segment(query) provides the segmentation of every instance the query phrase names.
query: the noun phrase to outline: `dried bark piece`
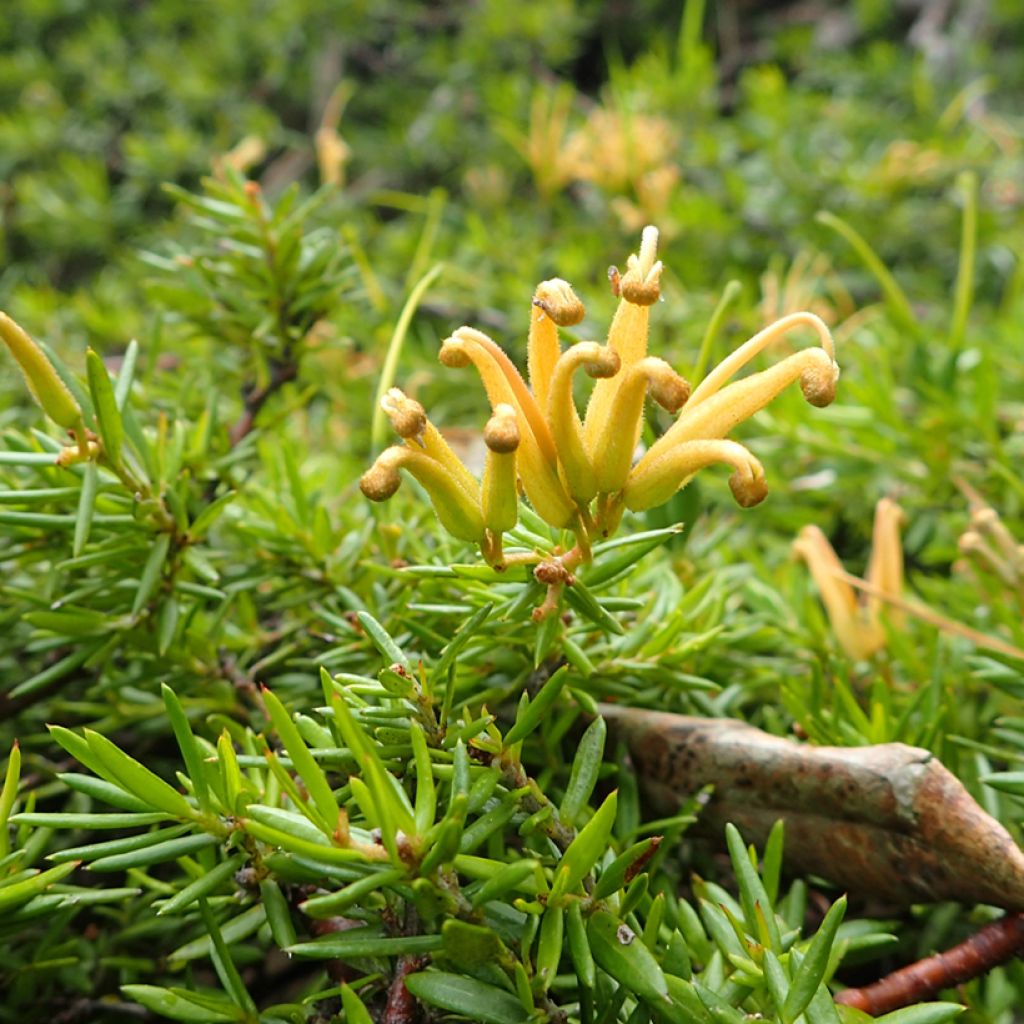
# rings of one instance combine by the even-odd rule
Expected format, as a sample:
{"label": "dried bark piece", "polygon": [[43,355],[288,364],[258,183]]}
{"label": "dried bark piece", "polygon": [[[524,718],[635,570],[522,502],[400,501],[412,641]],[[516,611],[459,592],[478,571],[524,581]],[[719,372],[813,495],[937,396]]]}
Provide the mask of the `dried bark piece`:
{"label": "dried bark piece", "polygon": [[988,903],[1012,911],[1024,911],[1024,855],[1004,828],[979,807],[960,782],[928,751],[898,743],[856,748],[815,747],[772,736],[744,723],[601,705],[601,713],[630,750],[646,794],[658,813],[672,813],[685,797],[712,783],[715,789],[696,829],[719,840],[727,821],[736,824],[748,842],[763,843],[776,819],[784,819],[786,864],[794,871],[824,877],[854,893],[876,896],[897,904],[945,900]]}

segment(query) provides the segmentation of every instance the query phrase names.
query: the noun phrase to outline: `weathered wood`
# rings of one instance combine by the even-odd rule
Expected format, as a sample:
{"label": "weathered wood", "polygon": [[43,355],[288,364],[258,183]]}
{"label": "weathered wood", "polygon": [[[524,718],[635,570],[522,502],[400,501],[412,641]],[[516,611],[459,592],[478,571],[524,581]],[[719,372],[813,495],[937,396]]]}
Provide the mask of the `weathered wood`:
{"label": "weathered wood", "polygon": [[897,904],[944,900],[987,903],[1014,911],[1024,910],[1024,855],[1002,825],[982,810],[959,781],[930,752],[898,743],[854,748],[816,747],[777,737],[733,720],[706,719],[604,705],[600,708],[615,734],[628,745],[645,793],[658,813],[672,813],[687,796],[712,783],[714,793],[695,830],[719,839],[727,822],[735,823],[747,840],[761,845],[777,818],[785,822],[785,863],[791,871],[821,876],[854,893],[879,897]]}

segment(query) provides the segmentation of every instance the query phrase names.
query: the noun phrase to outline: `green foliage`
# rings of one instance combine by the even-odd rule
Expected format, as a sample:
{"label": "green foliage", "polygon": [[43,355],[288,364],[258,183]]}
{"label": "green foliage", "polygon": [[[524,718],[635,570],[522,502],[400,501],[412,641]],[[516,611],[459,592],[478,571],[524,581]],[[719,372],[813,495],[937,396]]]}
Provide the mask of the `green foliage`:
{"label": "green foliage", "polygon": [[[1017,837],[1022,782],[1024,602],[1020,320],[1024,304],[1020,16],[997,4],[983,26],[947,24],[937,49],[909,40],[899,6],[868,2],[829,9],[848,44],[832,49],[815,27],[755,11],[732,31],[729,6],[688,2],[677,25],[657,6],[574,2],[342,5],[31,0],[0,20],[0,303],[40,343],[31,365],[61,399],[75,438],[45,420],[3,348],[0,378],[0,749],[9,750],[0,791],[0,1019],[243,1021],[400,1021],[389,1005],[413,999],[433,1018],[504,1022],[853,1022],[831,991],[958,941],[992,912],[943,906],[901,910],[785,875],[781,827],[759,854],[730,826],[727,863],[691,836],[706,794],[681,793],[674,816],[650,822],[635,772],[598,713],[600,701],[743,721],[837,746],[902,741],[933,750]],[[483,402],[436,366],[437,343],[462,322],[483,324],[522,365],[532,285],[555,274],[569,278],[590,310],[571,340],[597,337],[615,306],[601,275],[648,221],[660,226],[666,274],[650,347],[695,381],[741,338],[795,307],[819,312],[839,338],[840,398],[810,422],[789,396],[761,414],[752,445],[774,487],[763,508],[739,513],[711,474],[601,543],[566,594],[565,615],[531,620],[544,591],[526,568],[478,565],[407,488],[381,513],[362,501],[355,484],[384,441],[375,402],[400,372],[442,423],[481,425]],[[852,575],[867,571],[871,509],[885,495],[905,508],[906,597],[932,615],[883,614],[885,646],[861,661],[844,652],[791,541],[810,522],[824,530]],[[1019,964],[958,989],[974,1020],[1004,1024],[1024,996]],[[552,552],[567,542],[525,506],[509,548]],[[939,1001],[888,1014],[891,1024],[936,1024],[961,1010]],[[666,426],[650,412],[646,444]]]}

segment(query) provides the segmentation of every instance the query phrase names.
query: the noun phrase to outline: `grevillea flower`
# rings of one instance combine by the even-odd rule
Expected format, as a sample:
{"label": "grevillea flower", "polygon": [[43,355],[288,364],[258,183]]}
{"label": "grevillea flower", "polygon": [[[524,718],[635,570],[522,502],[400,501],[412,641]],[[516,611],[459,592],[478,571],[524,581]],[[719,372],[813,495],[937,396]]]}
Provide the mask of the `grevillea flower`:
{"label": "grevillea flower", "polygon": [[[361,480],[362,491],[373,500],[385,500],[397,489],[400,469],[410,473],[426,488],[443,526],[455,536],[478,543],[487,561],[499,569],[512,562],[543,563],[540,573],[556,587],[571,585],[573,568],[589,559],[592,542],[615,531],[625,510],[641,511],[665,502],[701,469],[719,463],[731,467],[730,487],[739,504],[747,508],[763,500],[768,490],[762,465],[747,448],[726,436],[795,381],[811,405],[824,406],[833,401],[838,374],[831,334],[821,319],[808,311],[790,314],[758,333],[715,368],[695,390],[663,360],[647,354],[650,311],[660,297],[661,262],[656,259],[657,229],[646,227],[638,254],[630,255],[625,273],[609,273],[619,302],[605,344],[585,340],[562,349],[558,329],[581,323],[585,309],[567,282],[556,278],[539,284],[534,294],[528,339],[529,386],[499,344],[478,330],[462,326],[441,344],[440,362],[453,369],[474,367],[483,384],[494,413],[484,432],[489,454],[482,484],[467,470],[428,419],[421,405],[393,388],[381,403],[404,444],[386,450]],[[554,528],[572,531],[577,544],[556,558],[559,572],[550,572],[552,557],[548,553],[522,552],[505,557],[501,537],[517,522],[517,482],[536,513]],[[800,327],[815,330],[821,344],[789,355],[768,369],[732,382],[744,365],[787,332]],[[678,417],[671,427],[634,463],[648,398]],[[580,368],[597,380],[582,418],[573,399],[573,379]]]}
{"label": "grevillea flower", "polygon": [[[818,588],[835,636],[846,655],[855,660],[868,658],[886,646],[886,636],[881,617],[886,600],[899,602],[903,585],[903,556],[900,535],[903,514],[897,503],[884,497],[876,504],[871,553],[865,579],[871,592],[857,595],[827,537],[817,526],[809,525],[803,528],[793,546],[794,552],[805,561]],[[893,625],[899,625],[903,617],[899,611],[891,610],[888,616]]]}

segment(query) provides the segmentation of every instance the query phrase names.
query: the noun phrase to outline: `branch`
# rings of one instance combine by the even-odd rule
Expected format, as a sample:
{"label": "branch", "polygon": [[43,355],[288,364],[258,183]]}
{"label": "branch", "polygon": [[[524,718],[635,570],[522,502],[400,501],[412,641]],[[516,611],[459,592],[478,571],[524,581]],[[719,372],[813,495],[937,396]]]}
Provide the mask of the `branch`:
{"label": "branch", "polygon": [[985,926],[964,942],[950,949],[909,965],[864,988],[849,988],[835,995],[835,1003],[853,1007],[876,1016],[930,999],[940,991],[974,979],[1024,953],[1024,914],[1010,914]]}

